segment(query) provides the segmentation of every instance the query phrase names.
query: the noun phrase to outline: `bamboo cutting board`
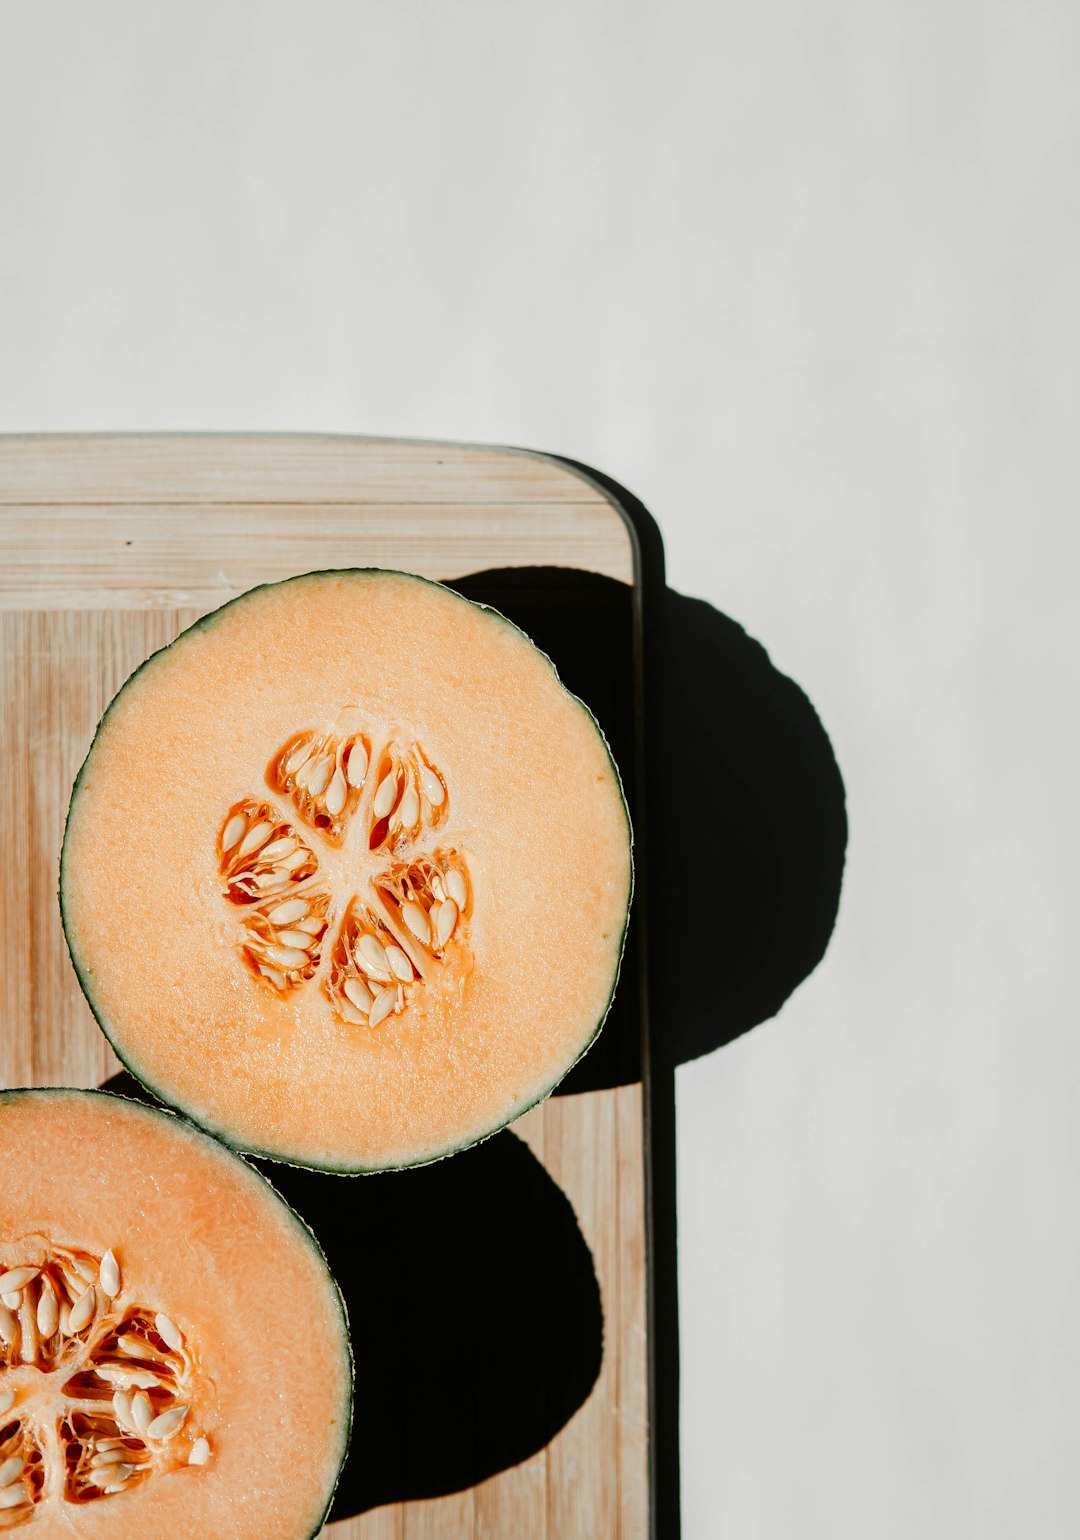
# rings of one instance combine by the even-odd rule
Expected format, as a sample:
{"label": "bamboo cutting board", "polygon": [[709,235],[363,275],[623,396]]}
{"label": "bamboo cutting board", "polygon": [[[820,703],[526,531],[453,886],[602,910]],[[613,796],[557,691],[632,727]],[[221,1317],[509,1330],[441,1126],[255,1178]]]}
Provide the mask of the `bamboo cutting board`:
{"label": "bamboo cutting board", "polygon": [[[0,664],[3,669],[0,820],[8,881],[0,886],[0,923],[11,966],[0,971],[3,1008],[0,1068],[3,1084],[99,1085],[120,1068],[89,1013],[67,958],[56,900],[58,858],[69,791],[104,707],[132,669],[199,616],[256,584],[317,568],[384,565],[446,581],[491,568],[571,567],[633,588],[638,574],[634,532],[607,494],[579,473],[543,456],[498,449],[380,440],[239,436],[66,436],[0,439]],[[334,1522],[325,1533],[341,1540],[637,1540],[649,1530],[646,1290],[645,1142],[641,1085],[633,1081],[551,1098],[513,1126],[569,1200],[593,1260],[603,1313],[603,1357],[591,1394],[545,1448],[477,1485],[445,1496],[388,1503]]]}

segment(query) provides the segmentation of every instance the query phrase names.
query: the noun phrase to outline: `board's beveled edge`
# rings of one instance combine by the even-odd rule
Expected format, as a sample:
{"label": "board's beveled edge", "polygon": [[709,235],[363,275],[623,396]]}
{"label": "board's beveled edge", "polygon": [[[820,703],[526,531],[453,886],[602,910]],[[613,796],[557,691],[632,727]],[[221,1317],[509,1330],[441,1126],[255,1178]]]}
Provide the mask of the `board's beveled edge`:
{"label": "board's beveled edge", "polygon": [[[394,497],[402,483],[415,483],[425,470],[433,473],[424,500],[435,506],[495,502],[583,502],[599,507],[610,502],[599,489],[569,471],[553,457],[492,445],[354,435],[262,433],[0,434],[0,505],[43,506],[54,504],[196,503],[416,501]],[[362,465],[366,491],[353,479]]]}

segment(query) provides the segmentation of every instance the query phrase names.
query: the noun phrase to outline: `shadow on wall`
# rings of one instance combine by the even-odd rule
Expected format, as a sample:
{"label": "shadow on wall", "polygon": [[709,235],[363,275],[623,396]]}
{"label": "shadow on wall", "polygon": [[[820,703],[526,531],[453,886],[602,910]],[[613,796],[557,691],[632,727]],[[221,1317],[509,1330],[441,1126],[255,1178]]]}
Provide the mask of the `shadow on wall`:
{"label": "shadow on wall", "polygon": [[710,1052],[775,1015],[822,958],[833,930],[839,903],[847,836],[844,788],[828,737],[808,698],[797,684],[774,668],[764,648],[733,621],[705,603],[667,590],[657,630],[655,668],[665,687],[653,710],[654,756],[649,792],[651,968],[657,969],[670,1052],[677,1064]]}
{"label": "shadow on wall", "polygon": [[[663,586],[662,575],[646,598],[646,831],[637,848],[639,871],[645,864],[654,1050],[677,1065],[712,1051],[774,1015],[824,955],[837,915],[847,837],[843,783],[825,730],[802,688],[772,666],[765,649],[725,614]],[[590,706],[607,736],[634,807],[636,788],[633,595],[625,585],[595,574],[557,567],[477,572],[450,586],[503,611],[551,656],[564,682]],[[636,952],[641,940],[634,913],[617,997],[599,1041],[557,1090],[564,1095],[639,1079],[640,986]]]}
{"label": "shadow on wall", "polygon": [[[349,1179],[272,1162],[253,1161],[313,1230],[345,1297],[356,1356],[356,1397],[352,1448],[336,1495],[330,1519],[345,1518],[386,1503],[440,1496],[473,1486],[542,1449],[586,1399],[601,1369],[603,1329],[600,1296],[592,1260],[568,1200],[521,1139],[506,1130],[481,1145],[426,1168]],[[132,1077],[122,1072],[106,1081],[105,1089],[152,1103],[153,1099]]]}

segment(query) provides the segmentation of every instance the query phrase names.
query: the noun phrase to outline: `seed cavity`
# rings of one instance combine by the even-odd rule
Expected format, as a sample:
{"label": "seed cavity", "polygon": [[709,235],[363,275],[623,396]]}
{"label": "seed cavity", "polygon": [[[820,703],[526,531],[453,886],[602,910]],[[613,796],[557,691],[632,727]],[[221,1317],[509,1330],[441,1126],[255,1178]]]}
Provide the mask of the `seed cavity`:
{"label": "seed cavity", "polygon": [[[374,740],[370,732],[311,726],[292,734],[272,756],[265,775],[272,799],[247,798],[227,810],[217,841],[221,875],[237,921],[236,946],[253,979],[271,995],[283,1000],[315,983],[344,1026],[378,1026],[390,1012],[406,1010],[415,990],[423,991],[442,968],[468,973],[467,933],[462,923],[469,891],[464,858],[456,849],[434,848],[435,833],[449,819],[450,799],[445,778],[420,745],[404,737]],[[330,879],[336,884],[351,863],[321,865],[323,848],[346,845],[358,811],[362,825],[349,849],[364,856],[342,909],[332,902]],[[360,710],[348,705],[338,716]]]}
{"label": "seed cavity", "polygon": [[344,740],[335,733],[310,730],[288,741],[273,759],[267,773],[268,784],[291,800],[300,818],[333,844],[342,842],[357,804],[367,768],[366,750],[361,739]]}
{"label": "seed cavity", "polygon": [[[313,976],[319,966],[330,895],[326,888],[308,881],[319,869],[313,852],[270,804],[244,803],[241,808],[246,820],[271,827],[273,837],[260,843],[258,849],[241,856],[244,841],[233,854],[222,851],[221,870],[229,900],[241,925],[237,948],[250,970],[277,994],[286,995]],[[288,892],[300,883],[306,883],[302,895]]]}
{"label": "seed cavity", "polygon": [[[122,1289],[122,1274],[116,1251],[110,1247],[101,1257],[53,1243],[35,1265],[7,1267],[4,1282],[18,1285],[19,1311],[0,1305],[0,1467],[0,1531],[11,1525],[6,1512],[25,1506],[27,1519],[43,1497],[58,1494],[67,1503],[97,1502],[187,1461],[190,1451],[168,1454],[166,1445],[189,1420],[197,1378],[183,1333],[169,1315],[141,1310]],[[66,1405],[55,1422],[47,1411],[53,1431],[41,1442],[41,1415],[34,1405],[35,1383],[26,1382],[31,1404],[10,1417],[11,1409],[24,1399],[20,1386],[7,1380],[10,1369],[56,1374],[49,1394],[64,1397]],[[200,1445],[194,1428],[191,1435],[196,1467],[209,1459],[209,1441]],[[24,1246],[40,1256],[41,1236],[34,1235]]]}

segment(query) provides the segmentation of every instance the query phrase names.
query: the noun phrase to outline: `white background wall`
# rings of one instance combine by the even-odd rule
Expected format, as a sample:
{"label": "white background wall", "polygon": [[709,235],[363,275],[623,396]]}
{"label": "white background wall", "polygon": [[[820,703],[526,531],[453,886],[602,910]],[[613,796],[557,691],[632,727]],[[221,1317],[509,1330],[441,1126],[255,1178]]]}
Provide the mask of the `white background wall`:
{"label": "white background wall", "polygon": [[1079,10],[1065,1],[885,0],[464,3],[17,5],[0,6],[0,430],[180,428],[310,429],[446,437],[546,447],[606,468],[650,505],[665,534],[671,583],[737,617],[805,687],[831,734],[848,787],[852,837],[840,923],[827,959],[778,1019],[679,1075],[685,1540],[1075,1536],[1080,1331],[1076,1187],[1080,1156],[1075,990],[1077,453]]}

